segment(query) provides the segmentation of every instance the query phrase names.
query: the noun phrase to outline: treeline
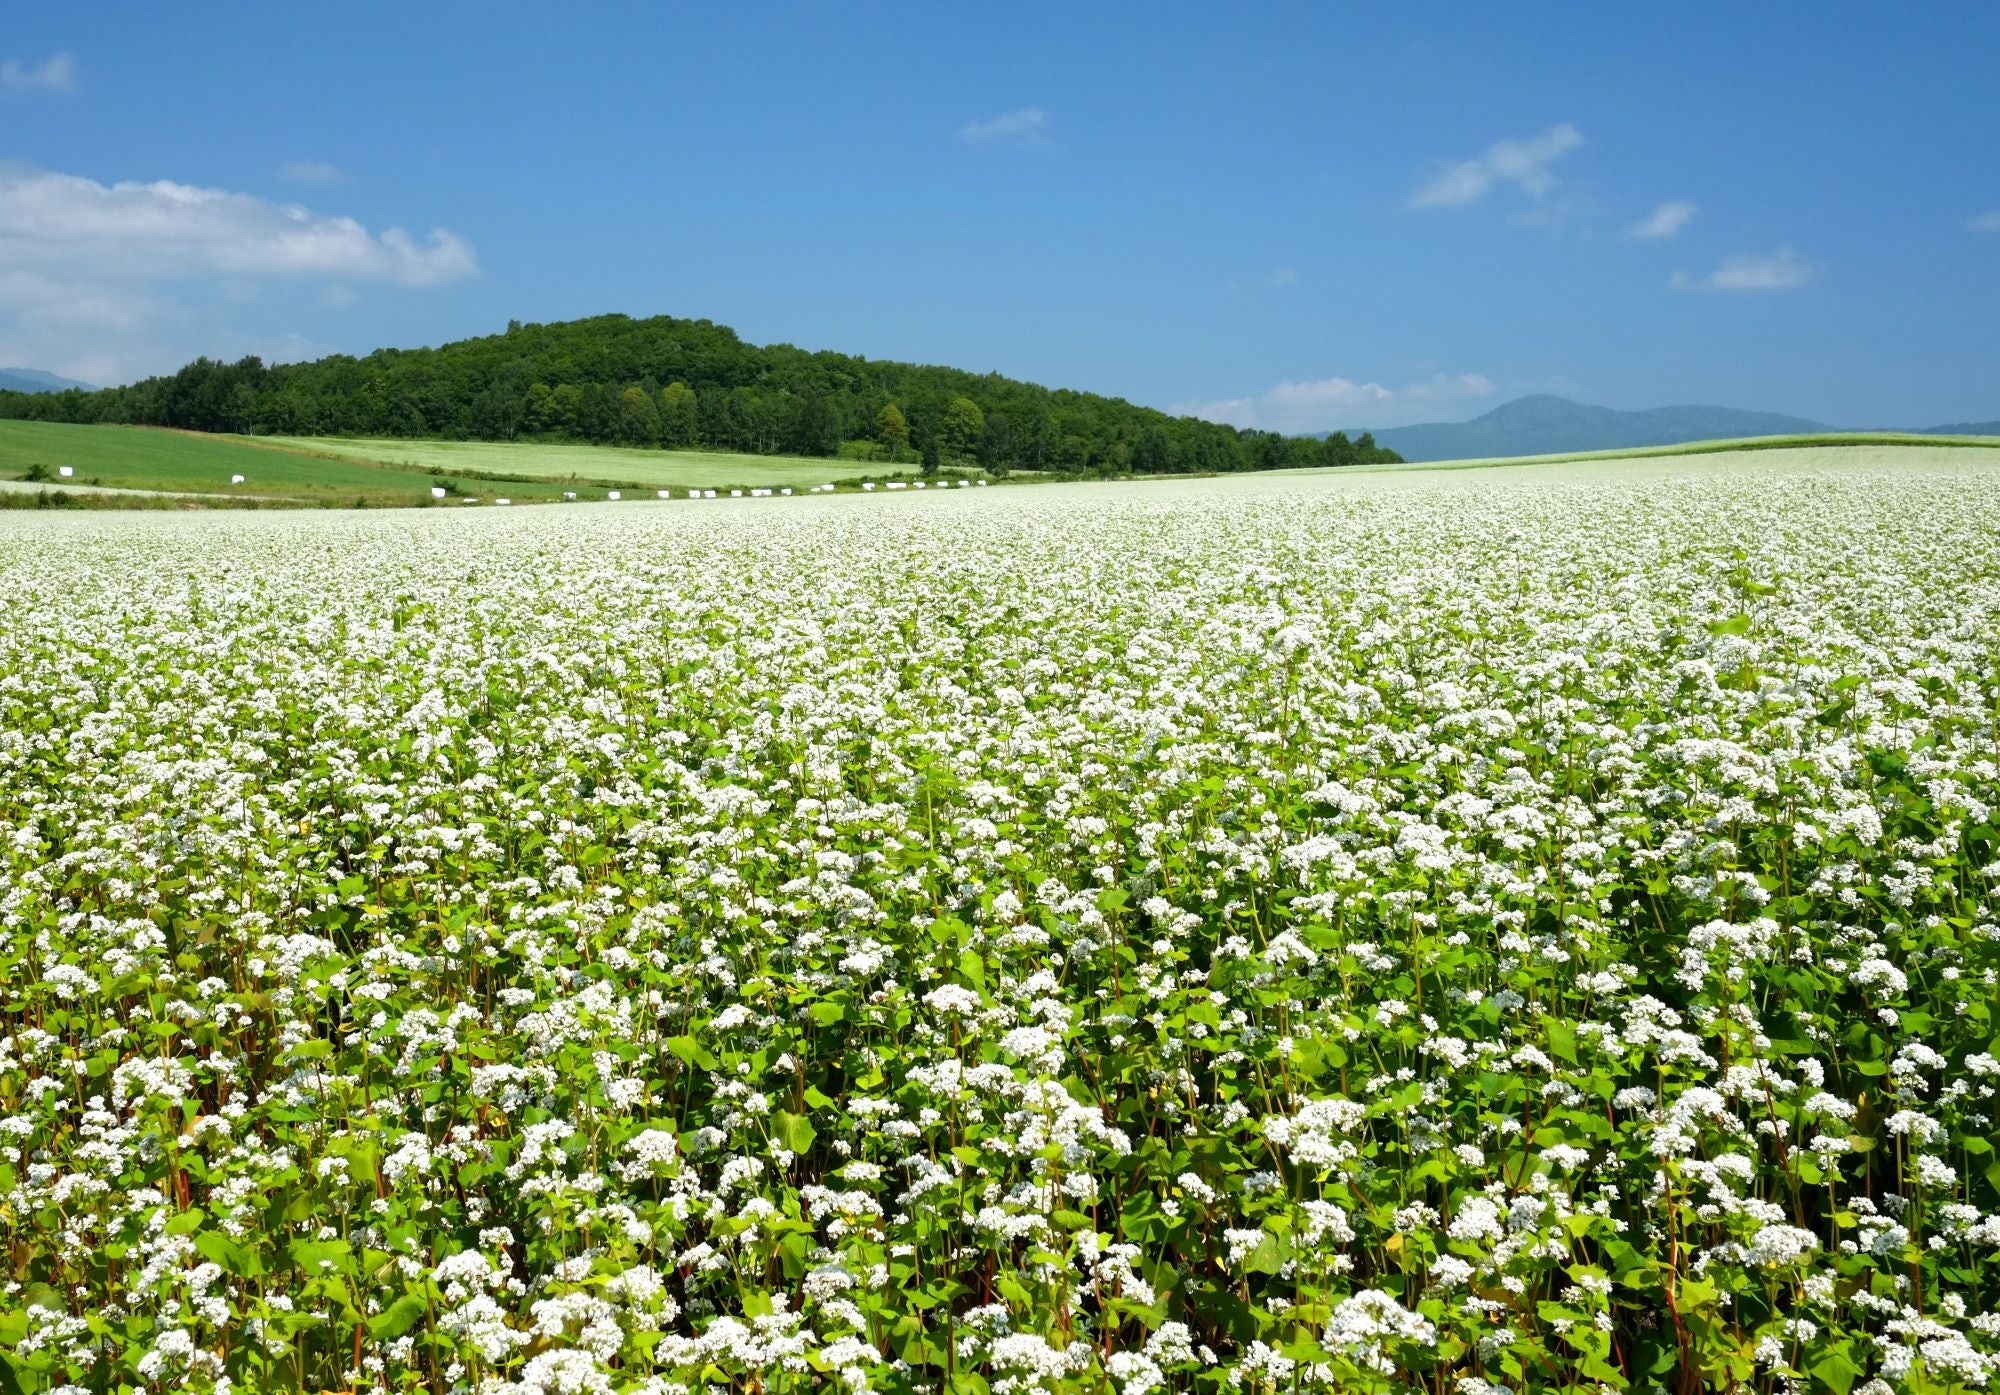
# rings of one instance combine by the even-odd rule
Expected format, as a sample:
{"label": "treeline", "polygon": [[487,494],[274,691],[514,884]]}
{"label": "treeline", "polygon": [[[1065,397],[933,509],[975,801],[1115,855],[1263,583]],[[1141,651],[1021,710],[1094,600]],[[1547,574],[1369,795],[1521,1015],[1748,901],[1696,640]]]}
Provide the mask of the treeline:
{"label": "treeline", "polygon": [[1294,438],[1171,415],[1116,399],[951,369],[744,343],[731,329],[707,321],[610,315],[555,324],[510,324],[506,333],[423,349],[378,351],[363,358],[339,355],[308,363],[269,366],[254,356],[230,364],[201,358],[175,373],[116,388],[36,394],[0,392],[0,418],[147,425],[221,433],[505,440],[556,439],[639,446],[815,456],[845,455],[1008,470],[1166,474],[1394,462],[1370,437]]}

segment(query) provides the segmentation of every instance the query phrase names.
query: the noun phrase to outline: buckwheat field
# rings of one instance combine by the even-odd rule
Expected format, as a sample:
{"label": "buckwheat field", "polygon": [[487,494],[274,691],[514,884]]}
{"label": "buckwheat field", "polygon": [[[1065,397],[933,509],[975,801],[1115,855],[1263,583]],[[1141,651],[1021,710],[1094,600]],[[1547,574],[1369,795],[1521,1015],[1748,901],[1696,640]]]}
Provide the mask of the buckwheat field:
{"label": "buckwheat field", "polygon": [[2000,470],[1985,452],[1878,448],[1513,468],[781,500],[309,515],[0,517],[0,1390],[583,1392],[1213,1391],[1976,1390],[2000,1376],[2000,1025]]}

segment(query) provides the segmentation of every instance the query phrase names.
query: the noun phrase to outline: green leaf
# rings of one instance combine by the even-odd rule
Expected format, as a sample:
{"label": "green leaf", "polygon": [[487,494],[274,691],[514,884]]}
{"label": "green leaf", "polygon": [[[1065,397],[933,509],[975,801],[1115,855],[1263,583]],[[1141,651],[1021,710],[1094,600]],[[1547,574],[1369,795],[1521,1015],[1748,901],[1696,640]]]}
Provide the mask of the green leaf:
{"label": "green leaf", "polygon": [[248,1248],[215,1231],[202,1231],[194,1236],[192,1243],[201,1255],[231,1273],[243,1277],[258,1277],[263,1271],[261,1260],[254,1249]]}
{"label": "green leaf", "polygon": [[774,1116],[777,1127],[776,1136],[786,1149],[796,1155],[807,1154],[817,1136],[815,1128],[805,1116],[781,1111]]}
{"label": "green leaf", "polygon": [[715,1058],[693,1036],[681,1035],[667,1038],[666,1044],[671,1052],[684,1063],[705,1070],[715,1069],[717,1064]]}
{"label": "green leaf", "polygon": [[1847,1395],[1860,1371],[1860,1367],[1848,1357],[1843,1346],[1829,1352],[1810,1367],[1811,1374],[1836,1395]]}
{"label": "green leaf", "polygon": [[351,1269],[351,1249],[346,1241],[337,1239],[322,1241],[295,1240],[289,1248],[295,1262],[309,1274],[322,1273],[321,1265],[331,1265],[331,1272],[344,1273]]}
{"label": "green leaf", "polygon": [[1275,1235],[1266,1233],[1244,1263],[1245,1273],[1277,1274],[1282,1266],[1283,1258],[1281,1243]]}
{"label": "green leaf", "polygon": [[406,1294],[366,1324],[370,1333],[377,1341],[393,1340],[407,1332],[426,1315],[427,1305],[422,1295]]}

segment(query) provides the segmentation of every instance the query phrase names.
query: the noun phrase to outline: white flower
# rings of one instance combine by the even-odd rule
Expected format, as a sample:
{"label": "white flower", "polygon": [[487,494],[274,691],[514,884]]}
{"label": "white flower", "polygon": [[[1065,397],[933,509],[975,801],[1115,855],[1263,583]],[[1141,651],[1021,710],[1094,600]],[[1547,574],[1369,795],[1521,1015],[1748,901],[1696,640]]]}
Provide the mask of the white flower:
{"label": "white flower", "polygon": [[1757,1267],[1791,1267],[1803,1262],[1818,1246],[1818,1238],[1810,1231],[1786,1224],[1767,1224],[1758,1230],[1745,1249],[1746,1262]]}

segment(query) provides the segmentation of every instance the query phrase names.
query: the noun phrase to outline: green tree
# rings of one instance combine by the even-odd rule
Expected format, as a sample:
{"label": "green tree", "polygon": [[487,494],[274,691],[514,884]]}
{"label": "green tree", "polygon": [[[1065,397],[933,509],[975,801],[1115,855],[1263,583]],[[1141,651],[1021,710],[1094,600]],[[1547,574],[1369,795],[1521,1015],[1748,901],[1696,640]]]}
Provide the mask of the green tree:
{"label": "green tree", "polygon": [[934,433],[925,438],[922,449],[921,460],[921,473],[927,477],[935,476],[940,469],[941,459],[940,443],[938,435]]}
{"label": "green tree", "polygon": [[1132,466],[1135,471],[1150,474],[1166,473],[1174,467],[1174,453],[1172,444],[1163,428],[1156,424],[1147,428],[1141,435],[1132,455]]}
{"label": "green tree", "polygon": [[548,384],[541,381],[534,381],[529,388],[523,402],[522,423],[523,429],[531,434],[542,434],[558,429],[558,424],[555,419],[553,394]]}
{"label": "green tree", "polygon": [[749,387],[737,387],[730,395],[732,413],[739,425],[739,446],[761,454],[776,453],[782,442],[789,414],[782,394],[757,390]]}
{"label": "green tree", "polygon": [[812,392],[803,398],[793,400],[786,444],[793,453],[806,456],[827,457],[837,454],[840,440],[839,420],[833,405],[823,393]]}
{"label": "green tree", "polygon": [[1016,434],[1010,417],[1004,413],[995,411],[987,416],[978,454],[980,464],[994,472],[1003,475],[1015,461],[1018,447]]}
{"label": "green tree", "polygon": [[909,444],[910,436],[909,424],[900,408],[895,403],[891,402],[884,405],[876,416],[875,427],[876,439],[887,449],[889,461],[899,461]]}
{"label": "green tree", "polygon": [[738,446],[737,427],[730,391],[723,386],[700,388],[697,393],[700,425],[700,441],[710,449],[729,450]]}
{"label": "green tree", "polygon": [[985,432],[985,415],[977,404],[969,398],[961,395],[953,397],[946,406],[942,427],[944,453],[954,459],[963,462],[973,459]]}
{"label": "green tree", "polygon": [[617,438],[626,444],[651,446],[659,443],[661,430],[659,415],[653,396],[641,387],[633,386],[625,389],[620,396],[617,423]]}
{"label": "green tree", "polygon": [[579,435],[593,442],[607,442],[616,438],[619,430],[620,396],[609,386],[602,383],[594,383],[582,389],[575,421],[575,429]]}
{"label": "green tree", "polygon": [[[1056,451],[1056,441],[1049,413],[1045,408],[1038,408],[1030,419],[1026,429],[1022,434],[1018,455],[1020,467],[1030,470],[1046,469],[1052,461]],[[1005,474],[1004,464],[998,469]]]}
{"label": "green tree", "polygon": [[695,446],[700,440],[700,424],[697,393],[684,382],[674,381],[660,392],[661,440],[669,449],[683,449]]}
{"label": "green tree", "polygon": [[563,383],[555,387],[551,394],[550,411],[551,429],[563,431],[575,430],[582,403],[582,389],[575,384]]}
{"label": "green tree", "polygon": [[470,406],[468,426],[474,437],[491,440],[513,440],[519,432],[523,414],[521,402],[497,383],[475,398]]}
{"label": "green tree", "polygon": [[[834,440],[872,437],[901,460],[935,436],[941,465],[977,461],[985,470],[1116,468],[1123,459],[1159,462],[1155,426],[1166,433],[1168,470],[1276,468],[1325,463],[1341,454],[1341,443],[1300,440],[1277,446],[1223,424],[1182,419],[1094,394],[1051,390],[999,376],[744,342],[729,328],[705,320],[607,315],[556,324],[508,324],[507,332],[426,349],[393,350],[286,365],[199,359],[172,374],[101,390],[35,394],[0,391],[0,418],[76,423],[111,422],[202,430],[440,437],[531,435],[611,441],[649,433],[644,408],[624,412],[623,393],[636,384],[651,400],[661,442],[729,450],[823,449],[829,432],[815,395],[831,407]],[[1390,451],[1351,440],[1349,463],[1390,459]],[[900,441],[882,410],[893,403],[908,436]]]}

